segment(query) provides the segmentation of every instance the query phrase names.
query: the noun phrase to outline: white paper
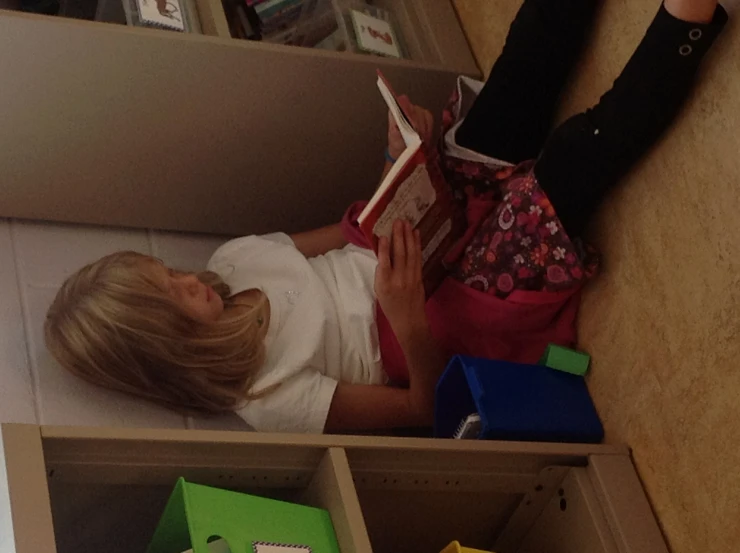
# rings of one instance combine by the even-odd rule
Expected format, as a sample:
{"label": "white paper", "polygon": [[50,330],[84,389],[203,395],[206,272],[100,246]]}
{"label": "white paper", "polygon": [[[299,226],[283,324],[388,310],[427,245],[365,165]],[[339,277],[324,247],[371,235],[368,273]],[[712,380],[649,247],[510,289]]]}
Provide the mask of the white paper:
{"label": "white paper", "polygon": [[254,553],[311,553],[310,547],[277,544],[269,543],[262,543],[258,542],[254,544]]}
{"label": "white paper", "polygon": [[183,31],[185,30],[181,6],[178,0],[137,0],[137,4],[139,11],[139,16],[142,22],[159,25]]}
{"label": "white paper", "polygon": [[418,165],[412,173],[398,188],[393,198],[377,221],[373,228],[373,234],[379,237],[390,237],[394,222],[399,219],[407,221],[415,228],[436,201],[436,192],[431,182],[428,171],[424,165]]}
{"label": "white paper", "polygon": [[379,76],[377,80],[377,85],[397,125],[407,147],[411,147],[419,144],[421,139],[404,113],[393,94],[384,80]]}
{"label": "white paper", "polygon": [[[253,542],[253,553],[312,553],[311,548],[306,546],[261,542]],[[224,539],[219,539],[208,543],[209,553],[232,553],[227,543]],[[182,553],[193,553],[192,548]]]}
{"label": "white paper", "polygon": [[407,147],[397,159],[384,179],[376,192],[358,217],[358,222],[362,223],[371,212],[383,196],[386,191],[395,181],[398,174],[405,166],[407,162],[416,152],[422,145],[421,139],[405,116],[384,79],[379,76],[377,80],[377,85],[392,115],[398,126],[405,143]]}
{"label": "white paper", "polygon": [[389,22],[370,16],[362,12],[356,10],[352,10],[351,15],[353,22],[358,45],[361,49],[375,53],[393,57],[400,58],[401,54],[396,36],[392,27]]}

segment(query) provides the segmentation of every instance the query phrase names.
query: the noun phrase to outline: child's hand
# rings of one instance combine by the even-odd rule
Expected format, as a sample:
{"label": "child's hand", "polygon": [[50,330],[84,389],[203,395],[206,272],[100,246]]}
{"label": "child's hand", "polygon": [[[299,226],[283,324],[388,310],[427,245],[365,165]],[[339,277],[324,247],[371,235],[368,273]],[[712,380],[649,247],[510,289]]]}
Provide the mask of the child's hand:
{"label": "child's hand", "polygon": [[427,330],[427,323],[425,311],[425,295],[422,278],[422,254],[421,241],[418,231],[414,231],[409,223],[399,220],[394,223],[392,241],[387,238],[381,238],[378,251],[378,265],[375,276],[375,291],[381,307],[398,339],[402,344],[406,340],[412,338],[418,330]]}
{"label": "child's hand", "polygon": [[[433,137],[434,123],[434,119],[432,115],[428,110],[412,104],[407,96],[403,95],[398,98],[398,101],[405,113],[409,114],[412,124],[419,134],[425,145],[429,146]],[[388,115],[388,152],[393,159],[397,159],[405,149],[406,145],[395,121],[389,110]]]}

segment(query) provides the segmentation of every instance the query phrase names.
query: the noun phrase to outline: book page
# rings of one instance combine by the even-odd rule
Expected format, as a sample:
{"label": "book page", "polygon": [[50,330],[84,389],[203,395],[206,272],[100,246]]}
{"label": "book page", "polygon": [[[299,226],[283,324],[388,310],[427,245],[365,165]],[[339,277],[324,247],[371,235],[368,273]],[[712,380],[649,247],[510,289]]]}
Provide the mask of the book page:
{"label": "book page", "polygon": [[422,141],[409,120],[404,113],[397,101],[395,96],[382,76],[378,76],[377,85],[392,115],[398,126],[407,148],[418,144]]}
{"label": "book page", "polygon": [[429,174],[424,165],[418,165],[409,177],[401,184],[393,198],[376,223],[373,228],[373,234],[379,237],[391,237],[393,223],[399,219],[407,221],[415,228],[436,200],[436,192],[431,182]]}
{"label": "book page", "polygon": [[399,157],[386,176],[369,202],[357,219],[361,224],[375,206],[381,199],[387,190],[391,187],[398,175],[409,161],[416,153],[421,144],[420,140],[415,148],[407,148]]}

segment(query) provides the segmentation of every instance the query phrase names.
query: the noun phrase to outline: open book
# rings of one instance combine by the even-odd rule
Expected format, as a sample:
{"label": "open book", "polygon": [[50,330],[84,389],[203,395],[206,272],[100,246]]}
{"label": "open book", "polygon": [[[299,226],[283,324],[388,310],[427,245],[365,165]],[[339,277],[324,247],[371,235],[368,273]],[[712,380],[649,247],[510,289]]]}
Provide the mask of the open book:
{"label": "open book", "polygon": [[464,215],[456,204],[441,169],[437,152],[430,152],[411,123],[411,119],[405,114],[390,86],[379,71],[377,84],[397,124],[407,147],[398,158],[376,192],[358,218],[359,226],[377,253],[378,237],[391,236],[393,224],[398,219],[407,220],[420,232],[423,252],[423,278],[427,298],[442,283],[448,271],[444,258],[463,234],[465,227]]}

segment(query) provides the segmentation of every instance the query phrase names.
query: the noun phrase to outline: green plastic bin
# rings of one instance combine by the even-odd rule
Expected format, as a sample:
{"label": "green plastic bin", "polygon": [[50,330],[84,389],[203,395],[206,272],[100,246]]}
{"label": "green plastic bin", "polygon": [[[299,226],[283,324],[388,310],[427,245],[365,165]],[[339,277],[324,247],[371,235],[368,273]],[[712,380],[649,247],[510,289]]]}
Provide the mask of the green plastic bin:
{"label": "green plastic bin", "polygon": [[190,483],[180,477],[168,502],[148,549],[146,553],[180,553],[192,548],[193,553],[209,553],[208,542],[221,537],[227,542],[232,553],[259,553],[261,545],[286,547],[298,553],[308,550],[312,553],[339,553],[335,532],[328,512],[324,510]]}

